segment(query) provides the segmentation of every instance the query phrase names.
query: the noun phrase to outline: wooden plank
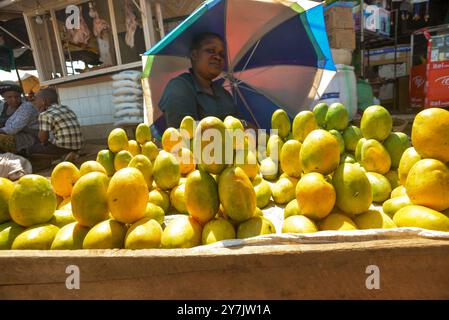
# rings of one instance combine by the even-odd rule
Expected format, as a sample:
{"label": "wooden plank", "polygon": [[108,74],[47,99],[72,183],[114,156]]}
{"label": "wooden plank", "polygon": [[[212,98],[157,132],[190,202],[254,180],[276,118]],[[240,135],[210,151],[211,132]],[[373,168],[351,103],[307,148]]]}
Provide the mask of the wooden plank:
{"label": "wooden plank", "polygon": [[111,23],[111,29],[113,37],[115,50],[116,56],[117,65],[122,65],[122,59],[121,55],[119,42],[118,33],[116,22],[115,12],[114,9],[113,0],[108,0],[108,5]]}
{"label": "wooden plank", "polygon": [[160,36],[161,39],[164,38],[165,34],[164,26],[163,21],[163,16],[160,2],[156,2],[155,6],[156,12],[156,14]]}
{"label": "wooden plank", "polygon": [[61,68],[63,73],[63,77],[67,77],[67,73],[66,62],[60,34],[57,22],[58,21],[55,14],[55,10],[50,10],[51,17],[53,29],[57,46],[59,59],[60,59]]}
{"label": "wooden plank", "polygon": [[30,21],[30,17],[24,13],[23,16],[25,23],[30,42],[30,43],[32,50],[33,58],[35,62],[38,73],[40,79],[45,79],[44,70],[43,70],[36,41],[36,37]]}
{"label": "wooden plank", "polygon": [[[20,251],[5,251],[0,253],[0,299],[222,299],[449,299],[449,242],[441,240],[417,239],[402,239],[328,244],[285,245],[211,249],[205,251],[185,250],[138,250]],[[65,285],[67,275],[65,271],[68,265],[77,265],[80,271],[80,290],[68,290]],[[366,282],[369,275],[365,272],[369,265],[379,266],[380,274],[380,289],[367,289]]]}
{"label": "wooden plank", "polygon": [[151,3],[147,0],[140,0],[140,2],[142,10],[142,22],[143,26],[146,49],[147,50],[148,50],[156,43],[155,38],[154,22],[153,19],[152,8]]}

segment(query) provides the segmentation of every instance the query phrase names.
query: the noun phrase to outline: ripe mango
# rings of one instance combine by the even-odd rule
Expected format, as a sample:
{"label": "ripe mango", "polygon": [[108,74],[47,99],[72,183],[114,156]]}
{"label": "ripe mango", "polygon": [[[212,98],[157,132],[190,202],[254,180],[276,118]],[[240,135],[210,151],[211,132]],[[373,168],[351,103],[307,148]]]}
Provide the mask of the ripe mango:
{"label": "ripe mango", "polygon": [[178,185],[181,175],[180,169],[180,165],[178,161],[175,156],[167,152],[162,150],[159,154],[155,160],[153,167],[153,176],[154,180],[158,187],[164,190],[169,190]]}
{"label": "ripe mango", "polygon": [[241,168],[235,167],[232,167],[225,169],[218,179],[218,192],[220,201],[224,209],[224,213],[232,219],[239,222],[247,220],[253,217],[256,207],[256,194],[250,180]]}
{"label": "ripe mango", "polygon": [[318,125],[317,120],[314,113],[310,111],[300,111],[295,117],[293,121],[293,126],[292,130],[293,138],[298,141],[302,143],[305,139],[309,133],[319,128]]}
{"label": "ripe mango", "polygon": [[111,215],[118,221],[129,224],[133,223],[143,218],[149,198],[148,193],[148,187],[142,174],[137,168],[125,168],[115,173],[116,174],[111,178],[107,192],[107,202]]}
{"label": "ripe mango", "polygon": [[81,177],[74,186],[72,195],[71,204],[72,212],[75,219],[82,225],[88,227],[92,227],[102,221],[108,219],[109,213],[107,198],[107,191],[109,183],[109,179],[105,174],[98,172],[91,172]]}
{"label": "ripe mango", "polygon": [[188,176],[185,186],[184,196],[186,208],[191,216],[202,224],[205,224],[215,216],[219,209],[220,204],[217,184],[213,177],[207,172],[201,169],[193,172]]}

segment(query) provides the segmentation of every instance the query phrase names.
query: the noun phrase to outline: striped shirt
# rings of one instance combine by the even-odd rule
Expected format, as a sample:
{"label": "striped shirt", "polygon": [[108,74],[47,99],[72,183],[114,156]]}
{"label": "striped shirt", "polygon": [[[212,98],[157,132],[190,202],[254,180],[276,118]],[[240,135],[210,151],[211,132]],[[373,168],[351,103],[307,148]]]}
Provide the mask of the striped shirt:
{"label": "striped shirt", "polygon": [[39,130],[42,131],[49,132],[50,134],[49,142],[58,147],[73,150],[79,150],[82,146],[82,136],[79,122],[75,113],[71,109],[66,106],[55,104],[53,104],[45,111],[39,115]]}

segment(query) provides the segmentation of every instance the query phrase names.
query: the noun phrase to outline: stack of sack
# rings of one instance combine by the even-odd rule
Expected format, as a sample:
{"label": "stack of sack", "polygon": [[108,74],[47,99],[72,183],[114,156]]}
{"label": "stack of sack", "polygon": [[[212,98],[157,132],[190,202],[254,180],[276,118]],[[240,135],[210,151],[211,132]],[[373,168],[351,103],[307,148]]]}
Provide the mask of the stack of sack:
{"label": "stack of sack", "polygon": [[119,73],[112,76],[113,80],[112,87],[113,85],[113,101],[115,112],[114,117],[115,121],[114,126],[119,127],[123,126],[140,124],[144,121],[143,116],[143,94],[141,84],[141,73],[137,71],[128,70]]}

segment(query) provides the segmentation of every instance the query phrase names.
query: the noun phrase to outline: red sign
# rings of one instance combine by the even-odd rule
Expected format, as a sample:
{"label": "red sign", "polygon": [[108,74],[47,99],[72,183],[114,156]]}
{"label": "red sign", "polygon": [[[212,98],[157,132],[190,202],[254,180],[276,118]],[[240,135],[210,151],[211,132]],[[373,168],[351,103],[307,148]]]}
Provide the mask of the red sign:
{"label": "red sign", "polygon": [[410,84],[410,100],[412,107],[423,107],[425,100],[426,76],[426,64],[422,64],[417,66],[412,67],[411,71]]}
{"label": "red sign", "polygon": [[425,107],[442,107],[449,106],[449,61],[444,61],[442,62],[433,62],[429,64],[428,76],[427,83],[427,91],[425,103]]}

